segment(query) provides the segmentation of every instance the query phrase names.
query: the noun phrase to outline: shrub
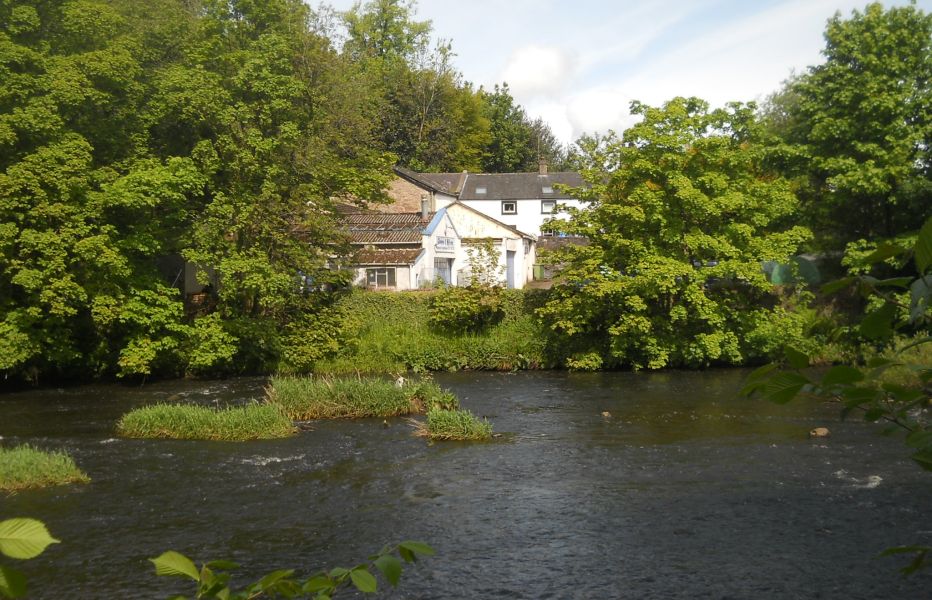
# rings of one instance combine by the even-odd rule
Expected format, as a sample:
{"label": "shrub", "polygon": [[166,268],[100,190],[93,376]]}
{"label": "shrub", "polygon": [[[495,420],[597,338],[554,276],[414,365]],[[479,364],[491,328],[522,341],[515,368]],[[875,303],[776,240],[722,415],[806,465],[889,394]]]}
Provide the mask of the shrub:
{"label": "shrub", "polygon": [[214,408],[192,405],[157,404],[133,410],[125,415],[118,421],[117,430],[120,435],[135,438],[161,438],[236,441],[283,438],[294,434],[296,430],[293,423],[278,406],[270,404],[253,404],[243,407]]}
{"label": "shrub", "polygon": [[274,377],[267,391],[269,401],[279,405],[292,419],[301,420],[328,418],[353,418],[401,416],[423,412],[433,406],[456,407],[457,401],[453,394],[428,381],[408,382],[401,386],[389,381],[378,379],[344,378],[304,378]]}
{"label": "shrub", "polygon": [[458,334],[470,332],[480,332],[501,321],[504,315],[504,308],[500,288],[485,286],[471,286],[469,287],[449,287],[433,295],[429,302],[429,322],[431,326],[441,331]]}
{"label": "shrub", "polygon": [[26,445],[10,448],[0,448],[0,490],[9,491],[73,483],[86,483],[90,481],[89,477],[77,467],[70,456],[60,451],[45,451]]}
{"label": "shrub", "polygon": [[492,435],[492,428],[487,419],[480,419],[467,410],[447,410],[440,408],[432,408],[427,413],[426,422],[415,421],[415,435],[433,440],[480,441],[491,439]]}

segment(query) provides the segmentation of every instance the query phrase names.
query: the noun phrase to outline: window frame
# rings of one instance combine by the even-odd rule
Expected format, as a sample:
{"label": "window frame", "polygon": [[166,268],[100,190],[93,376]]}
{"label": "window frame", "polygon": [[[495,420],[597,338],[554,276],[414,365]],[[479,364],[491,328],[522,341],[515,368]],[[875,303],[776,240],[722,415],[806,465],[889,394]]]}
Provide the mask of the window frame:
{"label": "window frame", "polygon": [[[553,214],[556,212],[556,208],[557,202],[555,200],[541,199],[541,214]],[[546,210],[545,207],[546,204],[550,204],[551,206],[550,210]]]}
{"label": "window frame", "polygon": [[[503,200],[501,203],[501,215],[517,215],[517,201],[513,201]],[[513,210],[509,211],[505,210],[507,205],[513,206]]]}
{"label": "window frame", "polygon": [[[396,267],[389,267],[369,267],[365,268],[366,284],[367,287],[378,289],[383,288],[393,288],[397,287],[397,280]],[[384,278],[384,284],[380,285],[379,280],[381,274]],[[370,272],[374,277],[375,284],[371,283]]]}

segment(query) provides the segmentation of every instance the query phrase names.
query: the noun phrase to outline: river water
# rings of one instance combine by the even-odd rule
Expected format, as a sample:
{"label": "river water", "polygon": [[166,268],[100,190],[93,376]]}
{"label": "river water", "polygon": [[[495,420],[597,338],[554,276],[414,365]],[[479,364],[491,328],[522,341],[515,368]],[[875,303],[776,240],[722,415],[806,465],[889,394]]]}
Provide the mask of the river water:
{"label": "river water", "polygon": [[[505,374],[464,373],[437,375],[438,382],[456,392],[465,408],[489,418],[500,437],[489,443],[425,443],[403,419],[318,422],[311,430],[285,440],[238,443],[116,439],[113,423],[128,409],[159,401],[227,404],[261,398],[264,379],[241,379],[218,382],[177,381],[134,387],[107,385],[0,394],[0,444],[27,443],[70,452],[93,483],[0,496],[0,517],[39,517],[61,541],[38,559],[17,564],[31,577],[32,598],[161,598],[188,590],[182,582],[156,577],[146,559],[172,548],[200,560],[226,558],[242,563],[240,583],[277,568],[294,567],[307,574],[324,567],[349,566],[388,543],[411,539],[429,542],[439,553],[406,570],[400,587],[383,598],[775,598],[878,599],[929,598],[929,574],[903,579],[895,570],[905,559],[874,558],[885,546],[932,543],[932,476],[911,463],[902,439],[879,436],[880,428],[857,421],[838,423],[838,406],[802,402],[779,406],[738,397],[744,371],[570,374],[557,372]],[[815,426],[829,426],[831,438],[809,441],[806,433]]]}

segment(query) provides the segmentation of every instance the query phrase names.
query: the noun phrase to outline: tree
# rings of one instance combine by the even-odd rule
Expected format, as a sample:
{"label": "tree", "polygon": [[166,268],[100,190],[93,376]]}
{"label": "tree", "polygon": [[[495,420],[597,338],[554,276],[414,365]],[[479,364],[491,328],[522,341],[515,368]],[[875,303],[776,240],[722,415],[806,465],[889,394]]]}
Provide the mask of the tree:
{"label": "tree", "polygon": [[522,172],[535,171],[538,167],[538,160],[543,159],[556,168],[562,167],[565,160],[565,152],[558,142],[547,124],[540,119],[530,120],[525,111],[512,97],[507,82],[500,86],[496,84],[491,93],[482,91],[486,117],[490,123],[491,140],[486,147],[482,170],[493,173]]}
{"label": "tree", "polygon": [[625,365],[654,369],[674,365],[697,366],[715,363],[741,364],[779,346],[772,338],[800,336],[799,318],[776,306],[772,288],[761,267],[762,260],[786,261],[810,235],[804,227],[780,228],[776,224],[794,213],[798,203],[787,181],[766,167],[767,149],[762,143],[753,105],[732,104],[726,109],[711,111],[702,100],[677,98],[658,109],[634,102],[631,111],[643,119],[620,137],[591,138],[585,148],[587,163],[582,172],[592,188],[578,191],[580,198],[589,198],[589,207],[574,212],[570,222],[555,224],[565,232],[589,238],[588,246],[567,246],[552,259],[564,268],[550,300],[539,312],[572,352],[567,364],[579,368]]}
{"label": "tree", "polygon": [[776,133],[790,144],[785,154],[790,173],[802,174],[809,182],[803,190],[806,216],[826,238],[824,246],[839,247],[858,238],[877,239],[912,230],[917,223],[932,214],[932,58],[932,17],[913,6],[885,9],[876,2],[844,19],[838,13],[829,21],[825,33],[824,63],[789,81],[782,93],[771,100],[770,120]]}

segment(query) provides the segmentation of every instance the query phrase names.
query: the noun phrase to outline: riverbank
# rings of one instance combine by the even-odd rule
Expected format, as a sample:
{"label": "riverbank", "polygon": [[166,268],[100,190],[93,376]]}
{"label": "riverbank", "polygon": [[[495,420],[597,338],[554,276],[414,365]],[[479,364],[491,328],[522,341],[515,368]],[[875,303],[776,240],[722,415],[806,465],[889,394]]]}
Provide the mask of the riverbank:
{"label": "riverbank", "polygon": [[545,298],[543,291],[501,290],[502,318],[479,332],[454,333],[446,332],[430,323],[430,299],[435,292],[354,292],[341,299],[338,306],[345,316],[344,327],[346,342],[334,356],[317,362],[313,367],[314,373],[335,375],[361,373],[365,374],[473,370],[506,371],[559,368],[563,365],[551,350],[545,327],[533,311]]}

